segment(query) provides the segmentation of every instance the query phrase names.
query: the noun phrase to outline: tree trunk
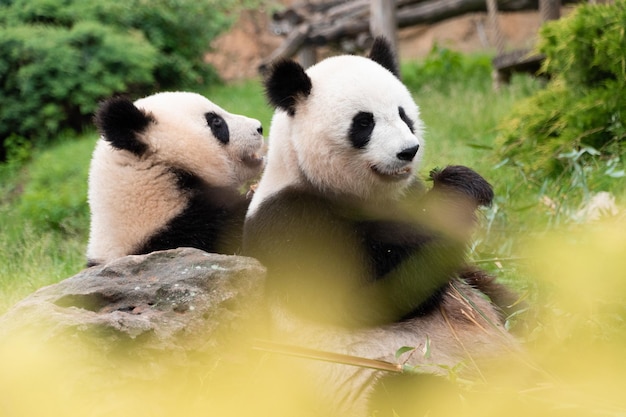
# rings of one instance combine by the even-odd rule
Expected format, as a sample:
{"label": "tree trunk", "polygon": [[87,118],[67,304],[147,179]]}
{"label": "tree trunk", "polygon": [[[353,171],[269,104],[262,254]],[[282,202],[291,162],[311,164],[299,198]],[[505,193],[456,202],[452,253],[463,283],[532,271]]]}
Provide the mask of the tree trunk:
{"label": "tree trunk", "polygon": [[370,20],[369,24],[370,28],[370,32],[373,37],[382,36],[386,38],[392,46],[392,49],[397,56],[397,41],[396,4],[396,0],[372,0],[370,3]]}
{"label": "tree trunk", "polygon": [[561,2],[560,0],[539,0],[539,10],[542,21],[555,20],[560,18],[560,14]]}

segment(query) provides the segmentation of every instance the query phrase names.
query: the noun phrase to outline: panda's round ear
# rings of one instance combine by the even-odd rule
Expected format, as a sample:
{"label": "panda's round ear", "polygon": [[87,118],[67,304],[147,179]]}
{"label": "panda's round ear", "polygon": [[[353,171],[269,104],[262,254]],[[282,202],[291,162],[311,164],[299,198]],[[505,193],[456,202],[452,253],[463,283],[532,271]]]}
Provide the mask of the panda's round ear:
{"label": "panda's round ear", "polygon": [[117,149],[127,150],[137,155],[143,154],[147,149],[147,144],[141,141],[138,135],[146,130],[150,123],[154,121],[153,117],[139,109],[128,98],[119,96],[112,98],[102,102],[96,112],[94,119],[95,124],[103,138],[109,142]]}
{"label": "panda's round ear", "polygon": [[291,60],[282,60],[273,64],[264,83],[267,97],[270,103],[275,106],[288,112],[288,114],[294,116],[296,109],[296,104],[298,99],[305,98],[310,94],[312,87],[312,82],[302,66]]}
{"label": "panda's round ear", "polygon": [[375,39],[368,57],[390,71],[395,77],[400,78],[400,72],[396,57],[387,39],[381,36],[375,37]]}

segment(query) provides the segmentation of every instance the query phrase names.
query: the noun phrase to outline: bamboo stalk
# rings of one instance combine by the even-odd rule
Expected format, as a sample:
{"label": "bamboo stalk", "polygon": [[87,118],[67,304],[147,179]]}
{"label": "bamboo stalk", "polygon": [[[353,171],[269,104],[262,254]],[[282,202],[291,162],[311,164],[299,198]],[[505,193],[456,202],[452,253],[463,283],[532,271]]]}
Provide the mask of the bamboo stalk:
{"label": "bamboo stalk", "polygon": [[324,351],[298,346],[285,344],[277,342],[257,339],[253,344],[253,349],[274,353],[304,358],[324,361],[334,363],[373,369],[398,373],[402,373],[404,370],[402,365],[380,360],[370,359],[356,356]]}

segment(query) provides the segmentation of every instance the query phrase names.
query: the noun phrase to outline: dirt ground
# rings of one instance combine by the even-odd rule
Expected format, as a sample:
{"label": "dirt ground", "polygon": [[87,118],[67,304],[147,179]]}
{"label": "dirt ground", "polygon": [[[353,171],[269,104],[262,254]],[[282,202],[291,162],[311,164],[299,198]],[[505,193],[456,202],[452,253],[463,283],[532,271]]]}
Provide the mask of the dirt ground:
{"label": "dirt ground", "polygon": [[[268,56],[284,39],[271,33],[269,22],[269,12],[262,9],[242,12],[230,31],[217,38],[212,44],[213,51],[206,56],[207,61],[213,64],[225,81],[233,81],[253,77],[258,74],[257,68],[262,59]],[[484,50],[495,50],[495,37],[490,27],[486,13],[473,13],[431,25],[422,25],[401,29],[398,34],[400,58],[404,60],[425,57],[435,44],[462,52],[474,52]],[[540,21],[538,13],[533,11],[499,14],[499,25],[504,41],[505,49],[527,48],[534,44]]]}

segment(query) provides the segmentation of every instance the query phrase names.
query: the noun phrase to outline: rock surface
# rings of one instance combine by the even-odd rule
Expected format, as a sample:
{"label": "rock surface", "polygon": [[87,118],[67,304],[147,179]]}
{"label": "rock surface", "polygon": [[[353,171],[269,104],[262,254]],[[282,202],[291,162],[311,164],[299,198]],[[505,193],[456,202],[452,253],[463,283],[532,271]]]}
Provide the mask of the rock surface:
{"label": "rock surface", "polygon": [[253,414],[248,401],[242,401],[258,391],[253,372],[257,371],[258,353],[252,349],[252,340],[263,330],[265,270],[255,259],[206,253],[197,249],[182,248],[137,256],[128,256],[101,266],[93,267],[56,284],[42,288],[16,304],[0,320],[0,416],[97,417],[143,416],[162,417],[219,415],[237,417]]}
{"label": "rock surface", "polygon": [[206,253],[197,249],[180,248],[151,254],[125,257],[102,266],[89,268],[70,278],[39,290],[18,303],[0,318],[0,341],[14,334],[28,335],[38,342],[58,341],[83,335],[95,335],[99,348],[108,349],[110,343],[132,341],[135,347],[146,347],[152,350],[173,351],[181,350],[206,351],[219,347],[220,343],[227,343],[229,338],[240,333],[262,309],[265,270],[255,259]]}

